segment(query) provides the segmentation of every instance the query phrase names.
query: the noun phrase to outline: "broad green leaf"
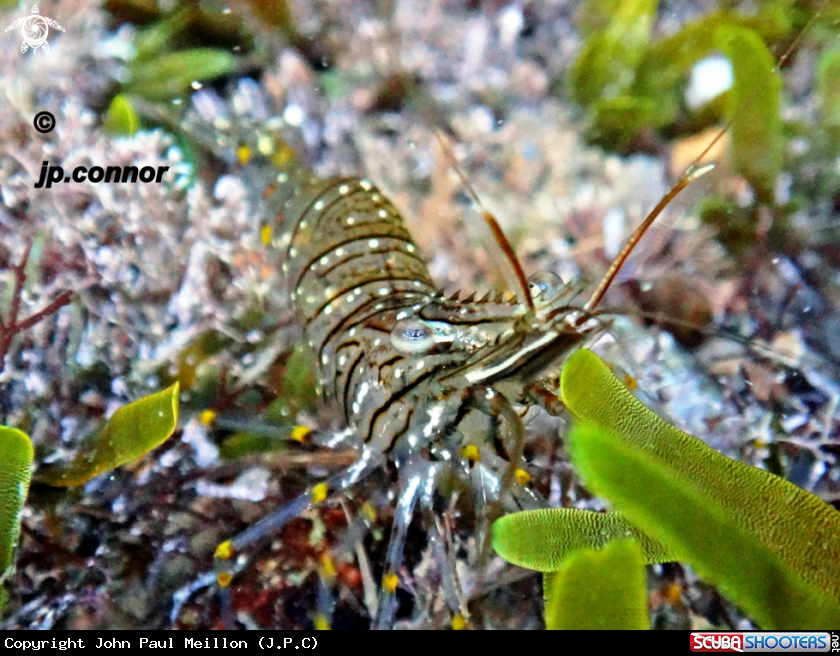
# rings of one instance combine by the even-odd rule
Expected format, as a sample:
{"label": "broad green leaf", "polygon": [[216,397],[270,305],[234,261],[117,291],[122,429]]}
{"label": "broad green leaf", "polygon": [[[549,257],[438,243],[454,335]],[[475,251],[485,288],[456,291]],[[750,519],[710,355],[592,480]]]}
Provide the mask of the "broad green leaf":
{"label": "broad green leaf", "polygon": [[33,458],[33,448],[29,437],[22,431],[6,426],[0,426],[0,583],[12,572],[14,551],[20,534],[21,514],[28,492],[31,476],[31,466]]}
{"label": "broad green leaf", "polygon": [[644,630],[650,628],[642,548],[632,540],[615,540],[601,550],[583,549],[572,554],[558,573],[552,577],[545,613],[546,629],[631,629]]}
{"label": "broad green leaf", "polygon": [[38,479],[49,485],[62,487],[81,485],[98,475],[141,457],[161,444],[172,435],[177,424],[179,384],[175,384],[160,392],[141,398],[118,409],[99,431],[95,433],[80,446],[75,456],[70,462],[39,468]]}
{"label": "broad green leaf", "polygon": [[775,60],[758,34],[747,28],[724,24],[717,32],[717,45],[733,66],[734,83],[730,93],[729,116],[732,121],[732,138],[735,166],[750,183],[760,198],[767,202],[772,202],[775,183],[782,166],[783,148],[782,122],[780,114],[780,95],[783,81],[778,73]]}
{"label": "broad green leaf", "polygon": [[133,63],[127,88],[131,93],[153,100],[163,100],[172,98],[189,92],[194,81],[211,80],[232,72],[236,62],[235,56],[224,50],[209,48],[197,48],[163,55],[151,60]]}
{"label": "broad green leaf", "polygon": [[766,629],[801,629],[840,625],[840,514],[819,498],[770,473],[726,458],[691,436],[670,425],[640,403],[593,352],[581,349],[568,359],[561,374],[561,398],[572,413],[584,423],[570,435],[573,463],[592,490],[611,501],[628,521],[664,545],[675,558],[689,563],[703,578],[715,584]]}
{"label": "broad green leaf", "polygon": [[641,545],[646,563],[659,563],[673,560],[662,545],[651,539],[626,521],[620,514],[613,512],[601,513],[587,510],[562,508],[564,509],[543,509],[514,513],[498,519],[493,525],[493,547],[498,554],[515,565],[544,572],[559,571],[569,556],[580,549],[601,549],[614,540],[632,537]]}
{"label": "broad green leaf", "polygon": [[648,46],[652,21],[658,5],[658,0],[626,0],[618,5],[607,27],[588,37],[570,72],[570,78],[574,99],[584,106],[602,97],[615,97],[628,89],[635,82],[636,70],[642,59]]}
{"label": "broad green leaf", "polygon": [[114,97],[107,112],[104,123],[107,130],[114,134],[134,135],[139,127],[139,121],[135,112],[128,99],[121,94]]}

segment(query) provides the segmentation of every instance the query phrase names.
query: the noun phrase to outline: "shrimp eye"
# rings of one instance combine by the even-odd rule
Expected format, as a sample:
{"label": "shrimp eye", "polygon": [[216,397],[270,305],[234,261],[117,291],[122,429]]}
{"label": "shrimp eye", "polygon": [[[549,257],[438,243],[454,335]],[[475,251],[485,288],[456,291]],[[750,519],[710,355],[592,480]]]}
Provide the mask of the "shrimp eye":
{"label": "shrimp eye", "polygon": [[414,319],[409,319],[397,322],[391,333],[391,340],[394,347],[403,352],[409,354],[421,354],[429,352],[436,344],[434,333],[429,325],[421,321]]}
{"label": "shrimp eye", "polygon": [[531,276],[528,280],[532,296],[534,298],[546,299],[552,297],[558,291],[566,285],[560,277],[560,276],[550,271],[542,271]]}

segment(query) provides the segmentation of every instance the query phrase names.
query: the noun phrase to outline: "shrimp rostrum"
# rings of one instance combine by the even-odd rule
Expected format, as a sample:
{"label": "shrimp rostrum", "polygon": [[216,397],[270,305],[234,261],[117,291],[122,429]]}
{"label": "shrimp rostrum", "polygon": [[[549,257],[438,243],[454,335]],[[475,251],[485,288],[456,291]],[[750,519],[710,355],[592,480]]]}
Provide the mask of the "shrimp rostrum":
{"label": "shrimp rostrum", "polygon": [[[325,401],[338,409],[361,444],[358,460],[346,470],[315,486],[217,549],[218,584],[227,587],[243,550],[335,492],[344,490],[378,467],[392,461],[400,478],[394,522],[373,625],[386,628],[393,623],[406,533],[418,503],[432,548],[443,549],[441,531],[432,511],[433,497],[441,482],[455,478],[472,491],[479,530],[479,551],[485,548],[490,522],[505,511],[540,507],[545,502],[529,488],[523,453],[525,435],[518,408],[539,405],[553,415],[562,410],[557,394],[557,374],[566,356],[601,335],[607,326],[595,309],[625,258],[664,205],[701,171],[683,178],[640,226],[592,296],[582,304],[575,301],[586,285],[578,282],[567,284],[548,271],[527,279],[492,216],[484,212],[517,274],[518,293],[480,299],[445,297],[436,286],[398,210],[368,180],[353,178],[322,179],[310,170],[267,121],[240,138],[219,138],[215,148],[235,153],[258,214],[267,224],[306,340],[317,357],[319,384]],[[442,585],[453,616],[462,612],[454,586]],[[466,418],[484,415],[483,430],[471,430],[477,423]],[[446,570],[451,561],[442,555],[435,561]],[[443,580],[455,580],[452,571],[442,573]]]}

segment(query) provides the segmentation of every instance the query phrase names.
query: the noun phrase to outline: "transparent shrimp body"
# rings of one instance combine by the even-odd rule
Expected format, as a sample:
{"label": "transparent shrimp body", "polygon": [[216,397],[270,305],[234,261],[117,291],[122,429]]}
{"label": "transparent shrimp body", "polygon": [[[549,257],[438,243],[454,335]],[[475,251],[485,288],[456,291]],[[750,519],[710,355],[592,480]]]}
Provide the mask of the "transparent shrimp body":
{"label": "transparent shrimp body", "polygon": [[[360,446],[357,462],[330,479],[310,486],[304,493],[217,549],[218,583],[224,588],[248,558],[231,558],[291,520],[389,462],[395,466],[399,480],[395,514],[374,625],[383,628],[393,625],[406,533],[418,501],[432,552],[445,580],[454,581],[453,558],[431,506],[442,481],[459,480],[475,502],[479,554],[483,553],[491,521],[507,509],[540,507],[542,500],[528,489],[523,457],[525,432],[517,406],[541,405],[554,415],[561,410],[556,393],[556,374],[566,356],[602,333],[605,327],[593,310],[624,260],[663,206],[690,180],[685,177],[650,215],[615,261],[593,296],[586,303],[575,303],[585,284],[565,284],[552,272],[537,274],[527,283],[512,250],[489,212],[484,215],[518,274],[520,298],[445,298],[436,287],[397,209],[369,181],[352,178],[324,179],[313,174],[265,119],[222,140],[229,153],[234,148],[258,218],[268,227],[303,333],[317,357],[319,383],[325,400],[339,410]],[[455,583],[444,585],[446,601],[456,618],[466,609]],[[220,106],[204,97],[199,104]]]}

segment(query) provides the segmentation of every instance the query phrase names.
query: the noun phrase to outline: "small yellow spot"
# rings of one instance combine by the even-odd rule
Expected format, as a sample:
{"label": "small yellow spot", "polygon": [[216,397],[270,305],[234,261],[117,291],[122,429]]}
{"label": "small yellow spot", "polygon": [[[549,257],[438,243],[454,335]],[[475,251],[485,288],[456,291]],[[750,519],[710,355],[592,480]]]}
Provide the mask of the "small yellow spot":
{"label": "small yellow spot", "polygon": [[465,445],[461,451],[461,455],[470,461],[477,462],[481,460],[480,455],[478,448],[474,445]]}
{"label": "small yellow spot", "polygon": [[452,617],[451,624],[451,628],[454,630],[466,630],[466,622],[461,614],[457,614]]}
{"label": "small yellow spot", "polygon": [[336,575],[335,563],[328,552],[323,552],[320,557],[321,573],[322,577],[330,581],[334,579]]}
{"label": "small yellow spot", "polygon": [[626,387],[631,391],[637,390],[638,384],[636,378],[628,374],[626,374],[623,381]]}
{"label": "small yellow spot", "polygon": [[301,443],[305,443],[311,431],[310,429],[304,426],[294,426],[290,434],[290,439],[297,442]]}
{"label": "small yellow spot", "polygon": [[382,583],[382,588],[385,592],[390,594],[394,593],[396,589],[399,582],[398,574],[391,572],[384,575]]}
{"label": "small yellow spot", "polygon": [[332,628],[328,619],[323,615],[319,613],[315,615],[314,621],[315,629],[318,630],[331,630]]}
{"label": "small yellow spot", "polygon": [[272,230],[271,226],[267,225],[263,225],[261,228],[260,235],[261,241],[263,245],[268,245],[271,243],[272,235]]}
{"label": "small yellow spot", "polygon": [[375,507],[369,502],[365,502],[360,509],[362,515],[372,522],[376,519],[377,513]]}
{"label": "small yellow spot", "polygon": [[226,572],[222,572],[217,575],[217,582],[221,589],[227,588],[230,584],[232,580],[231,574]]}
{"label": "small yellow spot", "polygon": [[237,157],[240,164],[243,165],[247,164],[251,158],[251,151],[249,147],[245,145],[241,145],[237,151]]}
{"label": "small yellow spot", "polygon": [[321,502],[327,497],[328,489],[328,485],[325,481],[314,486],[311,491],[311,499],[314,504],[317,504]]}
{"label": "small yellow spot", "polygon": [[212,424],[218,414],[214,411],[209,409],[202,412],[199,418],[201,423],[206,426]]}
{"label": "small yellow spot", "polygon": [[230,558],[233,554],[235,550],[230,540],[226,540],[218,545],[214,553],[214,557],[219,559],[226,560]]}
{"label": "small yellow spot", "polygon": [[278,169],[283,170],[295,156],[294,151],[287,145],[282,142],[272,155],[271,158],[271,162],[274,167]]}
{"label": "small yellow spot", "polygon": [[514,474],[516,480],[521,486],[525,486],[530,482],[531,478],[528,472],[521,468],[517,468]]}

